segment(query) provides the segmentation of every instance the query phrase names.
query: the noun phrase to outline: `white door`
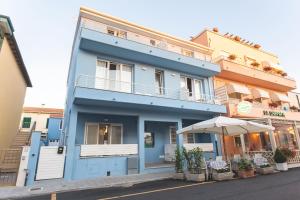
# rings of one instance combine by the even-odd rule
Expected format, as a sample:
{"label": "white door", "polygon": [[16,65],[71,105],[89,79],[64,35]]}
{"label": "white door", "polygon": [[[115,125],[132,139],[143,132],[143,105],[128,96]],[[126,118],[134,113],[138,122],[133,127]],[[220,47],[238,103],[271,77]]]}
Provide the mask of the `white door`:
{"label": "white door", "polygon": [[36,176],[36,180],[54,179],[57,178],[63,178],[64,167],[65,157],[66,148],[64,146],[64,150],[62,154],[58,154],[57,152],[58,150],[58,146],[42,146],[40,150],[37,171]]}

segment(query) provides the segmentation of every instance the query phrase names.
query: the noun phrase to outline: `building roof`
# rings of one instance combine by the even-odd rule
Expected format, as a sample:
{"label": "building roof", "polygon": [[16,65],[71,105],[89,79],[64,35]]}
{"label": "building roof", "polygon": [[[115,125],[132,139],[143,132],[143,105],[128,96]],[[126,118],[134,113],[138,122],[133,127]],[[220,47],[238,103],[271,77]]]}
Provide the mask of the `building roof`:
{"label": "building roof", "polygon": [[7,39],[17,63],[22,74],[27,85],[27,87],[32,87],[32,84],[29,76],[27,71],[22,57],[16,40],[13,33],[14,31],[14,29],[11,21],[9,17],[4,15],[1,15],[0,13],[0,29],[3,31],[4,35]]}
{"label": "building roof", "polygon": [[24,107],[23,110],[24,113],[35,113],[46,114],[50,114],[50,117],[53,117],[58,118],[63,117],[64,109],[54,108],[37,107]]}
{"label": "building roof", "polygon": [[196,43],[195,42],[183,39],[164,33],[151,29],[142,26],[137,24],[126,21],[126,20],[115,17],[86,7],[80,7],[80,16],[89,18],[97,21],[97,19],[101,19],[107,21],[109,21],[115,23],[119,25],[125,26],[131,29],[145,33],[149,34],[150,35],[158,37],[164,40],[170,41],[182,45],[187,46],[194,49],[202,52],[211,53],[212,51],[209,47]]}
{"label": "building roof", "polygon": [[[217,32],[210,30],[206,28],[207,29],[205,29],[198,34],[196,36],[192,37],[191,41],[193,41],[197,38],[203,34],[207,32],[209,32],[216,35],[220,36],[226,39],[231,40],[234,42],[239,43],[250,48],[254,48],[255,47],[248,45],[248,44],[237,41],[236,42],[233,38],[227,37],[219,32]],[[260,48],[255,48],[256,49],[254,50],[260,51],[266,54],[269,54],[271,56],[278,57],[278,56],[270,52],[264,50]]]}

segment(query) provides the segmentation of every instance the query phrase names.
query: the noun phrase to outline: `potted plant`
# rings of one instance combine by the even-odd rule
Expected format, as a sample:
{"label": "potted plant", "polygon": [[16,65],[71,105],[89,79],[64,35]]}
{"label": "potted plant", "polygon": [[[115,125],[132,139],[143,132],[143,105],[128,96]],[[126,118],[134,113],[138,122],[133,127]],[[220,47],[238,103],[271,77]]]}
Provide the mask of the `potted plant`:
{"label": "potted plant", "polygon": [[277,103],[271,102],[270,104],[269,102],[269,107],[273,108],[277,108],[278,107]]}
{"label": "potted plant", "polygon": [[259,49],[261,46],[262,45],[256,44],[255,43],[254,48]]}
{"label": "potted plant", "polygon": [[291,105],[290,110],[294,111],[298,111],[298,108],[296,106],[292,106]]}
{"label": "potted plant", "polygon": [[216,27],[214,27],[213,30],[213,32],[219,32],[219,29]]}
{"label": "potted plant", "polygon": [[205,181],[205,174],[203,170],[205,164],[203,161],[203,150],[198,147],[188,151],[184,148],[183,149],[183,154],[187,162],[187,166],[188,170],[185,175],[186,179],[190,181],[202,182]]}
{"label": "potted plant", "polygon": [[247,101],[251,103],[253,102],[253,99],[247,98],[245,98],[244,101]]}
{"label": "potted plant", "polygon": [[285,72],[281,74],[284,78],[285,77],[287,76],[287,73]]}
{"label": "potted plant", "polygon": [[261,164],[256,164],[256,169],[255,169],[258,174],[264,174],[262,175],[270,174],[274,172],[273,167],[267,162],[265,162]]}
{"label": "potted plant", "polygon": [[255,61],[250,64],[254,67],[258,67],[260,64],[257,62]]}
{"label": "potted plant", "polygon": [[272,70],[272,67],[268,66],[266,66],[263,68],[265,72],[266,70],[267,72]]}
{"label": "potted plant", "polygon": [[239,170],[238,171],[238,176],[241,178],[246,178],[253,177],[254,175],[254,171],[253,166],[250,160],[243,158],[239,160],[238,165]]}
{"label": "potted plant", "polygon": [[[230,168],[226,162],[224,161],[222,161],[222,164],[220,163],[215,166],[213,165],[215,164],[211,163],[212,165],[211,164],[212,172],[212,179],[217,181],[228,180],[232,179],[233,175],[233,174]],[[217,161],[212,161],[215,162],[219,162]]]}
{"label": "potted plant", "polygon": [[234,39],[236,41],[240,41],[242,39],[238,36],[235,36]]}
{"label": "potted plant", "polygon": [[281,150],[277,148],[274,155],[274,162],[275,160],[277,170],[282,171],[286,171],[288,170],[287,161],[287,157]]}
{"label": "potted plant", "polygon": [[227,57],[231,60],[235,60],[236,59],[236,55],[232,54],[231,54]]}
{"label": "potted plant", "polygon": [[174,176],[174,179],[179,179],[183,180],[184,179],[183,166],[183,157],[182,152],[179,146],[177,145],[175,152],[175,170],[176,172]]}

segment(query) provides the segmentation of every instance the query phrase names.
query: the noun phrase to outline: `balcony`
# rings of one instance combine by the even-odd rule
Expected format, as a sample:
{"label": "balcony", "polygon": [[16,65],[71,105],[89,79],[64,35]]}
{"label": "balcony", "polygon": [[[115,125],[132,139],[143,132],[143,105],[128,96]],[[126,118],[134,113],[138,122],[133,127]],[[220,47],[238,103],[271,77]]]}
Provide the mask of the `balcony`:
{"label": "balcony", "polygon": [[226,111],[225,107],[221,105],[218,97],[205,94],[193,93],[183,90],[177,89],[177,90],[165,88],[157,88],[153,85],[146,85],[128,82],[105,79],[86,75],[80,75],[77,79],[74,92],[74,103],[88,105],[108,105],[106,106],[116,105],[128,108],[136,108],[165,110],[170,111],[169,110],[193,113],[197,114],[214,112],[219,113],[225,113]]}
{"label": "balcony", "polygon": [[258,86],[262,86],[265,88],[271,89],[276,91],[287,92],[291,90],[296,89],[296,84],[295,80],[289,77],[284,77],[280,75],[270,73],[263,71],[263,70],[248,66],[244,63],[222,57],[216,59],[216,63],[220,64],[221,68],[221,73],[216,76],[223,78],[230,78],[232,80]]}
{"label": "balcony", "polygon": [[201,76],[209,77],[214,75],[220,72],[219,66],[210,62],[200,59],[196,57],[185,56],[180,53],[168,50],[163,44],[161,47],[147,45],[143,43],[131,40],[124,38],[113,36],[96,30],[85,28],[81,28],[80,37],[81,35],[80,44],[80,48],[84,50],[89,51],[96,53],[108,55],[136,62],[143,63],[168,69]]}

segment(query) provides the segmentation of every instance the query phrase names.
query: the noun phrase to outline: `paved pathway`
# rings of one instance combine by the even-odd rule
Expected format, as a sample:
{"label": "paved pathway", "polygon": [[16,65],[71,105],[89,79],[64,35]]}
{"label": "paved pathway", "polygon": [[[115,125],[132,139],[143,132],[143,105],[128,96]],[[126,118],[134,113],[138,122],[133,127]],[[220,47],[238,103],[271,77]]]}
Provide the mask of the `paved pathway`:
{"label": "paved pathway", "polygon": [[[242,180],[240,179],[222,182],[201,184],[181,181],[167,180],[163,180],[144,183],[132,186],[133,187],[116,187],[96,189],[58,193],[56,198],[59,200],[61,199],[66,200],[70,199],[74,200],[78,199],[85,200],[94,200],[98,199],[107,200],[115,199],[126,200],[139,200],[143,199],[166,200],[197,200],[201,199],[210,200],[300,200],[300,169],[292,169],[287,172],[283,172],[265,176],[259,176],[252,178]],[[33,197],[27,199],[36,200],[50,199],[50,195],[45,196]]]}
{"label": "paved pathway", "polygon": [[34,195],[49,194],[49,193],[67,191],[79,190],[96,188],[119,187],[128,187],[134,184],[140,183],[157,180],[167,179],[172,177],[173,173],[158,173],[156,174],[150,174],[132,175],[116,177],[105,177],[93,179],[74,181],[65,181],[62,179],[60,179],[45,181],[36,182],[34,186],[30,187],[0,187],[0,199],[16,198],[21,197],[26,197]]}

